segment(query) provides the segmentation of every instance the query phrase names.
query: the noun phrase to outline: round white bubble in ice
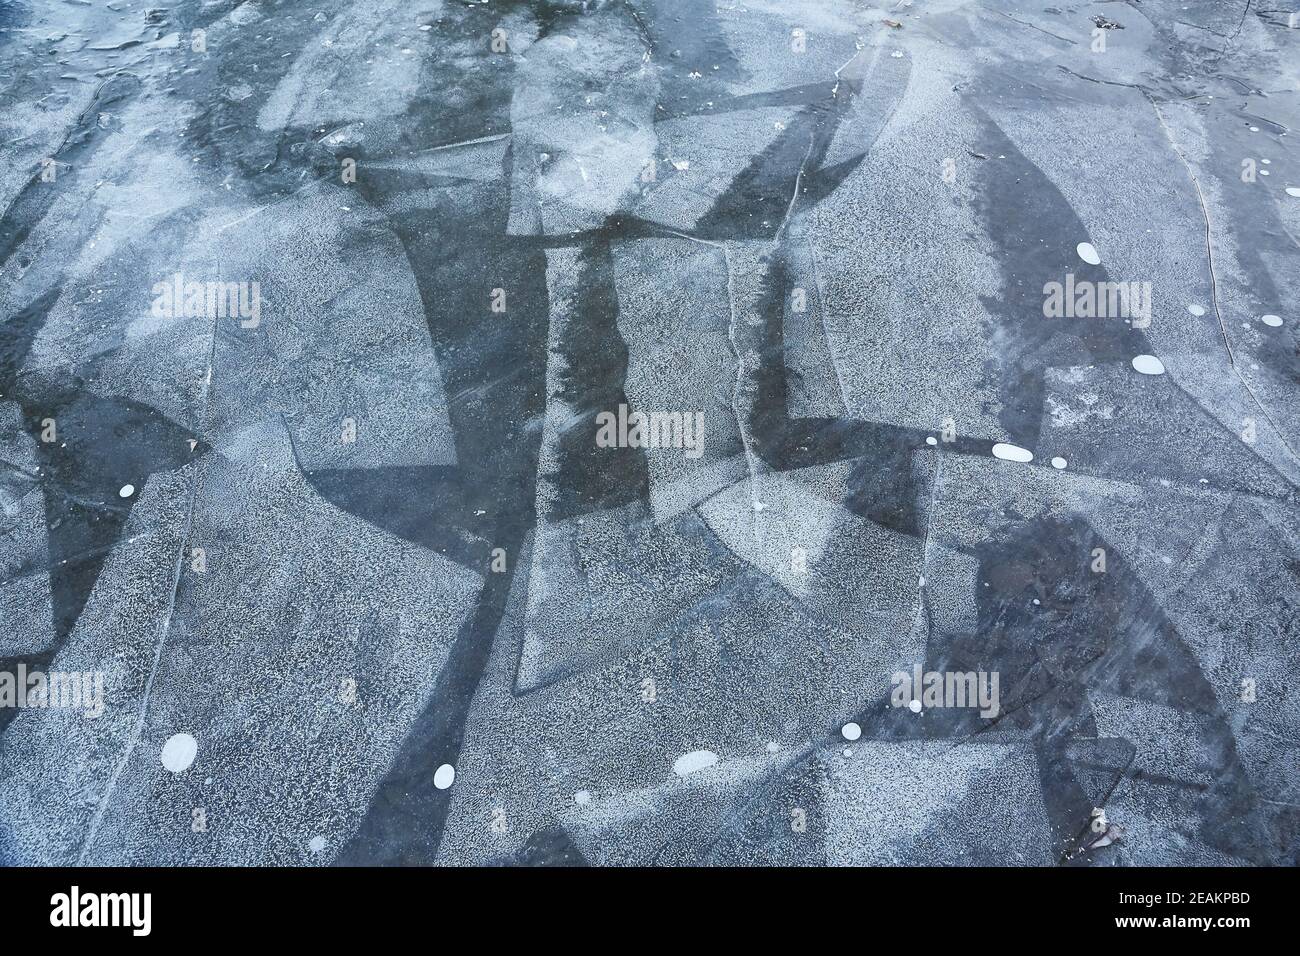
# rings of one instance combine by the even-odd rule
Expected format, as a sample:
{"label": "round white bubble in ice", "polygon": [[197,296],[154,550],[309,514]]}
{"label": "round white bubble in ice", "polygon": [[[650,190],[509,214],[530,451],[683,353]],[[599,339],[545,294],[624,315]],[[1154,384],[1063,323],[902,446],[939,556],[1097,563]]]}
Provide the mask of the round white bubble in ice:
{"label": "round white bubble in ice", "polygon": [[1085,262],[1091,265],[1099,265],[1101,261],[1098,252],[1092,244],[1087,242],[1082,242],[1077,245],[1076,251],[1080,258]]}
{"label": "round white bubble in ice", "polygon": [[1266,314],[1261,317],[1261,321],[1266,325],[1272,327],[1280,327],[1283,325],[1283,321],[1280,316],[1273,314]]}
{"label": "round white bubble in ice", "polygon": [[922,705],[920,699],[912,699],[909,704],[909,709],[914,713],[920,713],[922,709]]}
{"label": "round white bubble in ice", "polygon": [[129,483],[124,485],[123,485],[119,491],[119,496],[122,498],[130,498],[135,492],[135,486]]}
{"label": "round white bubble in ice", "polygon": [[1132,365],[1134,369],[1140,373],[1147,375],[1159,375],[1164,374],[1165,368],[1160,360],[1156,356],[1143,354],[1137,356],[1132,359]]}
{"label": "round white bubble in ice", "polygon": [[437,789],[442,790],[446,790],[453,784],[455,777],[455,770],[453,766],[449,764],[442,764],[436,770],[434,776],[434,784]]}
{"label": "round white bubble in ice", "polygon": [[1191,315],[1199,317],[1205,315],[1205,310],[1200,304],[1193,304],[1188,306],[1188,311]]}
{"label": "round white bubble in ice", "polygon": [[848,722],[842,728],[842,734],[845,739],[851,741],[855,741],[859,739],[861,735],[861,727],[855,722]]}
{"label": "round white bubble in ice", "polygon": [[1051,463],[1054,468],[1059,470],[1067,468],[1067,460],[1061,456],[1052,457]]}
{"label": "round white bubble in ice", "polygon": [[1033,454],[1028,450],[1009,443],[996,443],[992,449],[992,454],[996,457],[1003,460],[1026,463],[1033,460]]}
{"label": "round white bubble in ice", "polygon": [[192,765],[197,753],[197,741],[193,736],[187,733],[179,733],[172,736],[165,742],[161,752],[161,762],[166,769],[174,773],[182,773]]}

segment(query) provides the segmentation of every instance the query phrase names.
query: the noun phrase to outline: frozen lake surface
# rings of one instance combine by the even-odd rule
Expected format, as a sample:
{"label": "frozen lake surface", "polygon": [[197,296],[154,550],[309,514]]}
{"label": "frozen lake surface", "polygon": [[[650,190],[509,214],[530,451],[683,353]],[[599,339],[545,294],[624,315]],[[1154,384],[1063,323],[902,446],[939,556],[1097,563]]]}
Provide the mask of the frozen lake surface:
{"label": "frozen lake surface", "polygon": [[1047,4],[1025,0],[193,0],[0,0],[0,864],[1297,864],[1300,856],[1300,16],[1297,0],[1164,0]]}

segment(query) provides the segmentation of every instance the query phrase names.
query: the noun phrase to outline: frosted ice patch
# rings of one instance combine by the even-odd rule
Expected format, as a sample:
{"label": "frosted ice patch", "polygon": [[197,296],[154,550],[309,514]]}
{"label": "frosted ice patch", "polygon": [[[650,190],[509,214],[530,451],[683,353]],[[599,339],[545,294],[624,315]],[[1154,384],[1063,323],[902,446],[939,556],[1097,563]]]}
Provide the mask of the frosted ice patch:
{"label": "frosted ice patch", "polygon": [[585,789],[574,794],[574,799],[575,803],[581,806],[587,805],[591,802],[592,796],[590,792]]}
{"label": "frosted ice patch", "polygon": [[1280,316],[1273,314],[1266,314],[1261,317],[1261,321],[1266,325],[1272,327],[1280,327],[1283,325],[1283,321]]}
{"label": "frosted ice patch", "polygon": [[1051,458],[1051,463],[1054,468],[1059,470],[1067,468],[1067,460],[1059,456]]}
{"label": "frosted ice patch", "polygon": [[1092,244],[1087,242],[1082,242],[1077,245],[1076,250],[1080,258],[1085,262],[1091,265],[1099,265],[1101,261],[1098,252]]}
{"label": "frosted ice patch", "polygon": [[687,753],[681,756],[674,762],[673,769],[678,776],[684,777],[691,773],[715,765],[718,760],[717,754],[707,750],[699,750]]}
{"label": "frosted ice patch", "polygon": [[437,789],[442,790],[446,790],[453,784],[455,777],[455,770],[453,766],[449,764],[441,764],[434,773],[434,784]]}
{"label": "frosted ice patch", "polygon": [[1132,360],[1132,367],[1140,373],[1147,375],[1159,375],[1164,374],[1165,368],[1162,363],[1157,357],[1145,354],[1136,356]]}
{"label": "frosted ice patch", "polygon": [[1192,304],[1187,307],[1187,310],[1191,315],[1200,317],[1205,315],[1205,309],[1201,306],[1197,304]]}
{"label": "frosted ice patch", "polygon": [[320,853],[326,848],[326,839],[322,836],[319,835],[312,838],[308,845],[308,849],[313,853]]}
{"label": "frosted ice patch", "polygon": [[1033,454],[1028,450],[1009,443],[996,443],[992,449],[992,454],[996,457],[1003,460],[1026,463],[1033,460]]}
{"label": "frosted ice patch", "polygon": [[845,739],[851,741],[857,741],[861,736],[861,727],[855,722],[848,722],[842,728],[842,734]]}
{"label": "frosted ice patch", "polygon": [[165,742],[160,755],[164,768],[171,772],[179,774],[183,772],[191,766],[197,754],[197,741],[193,736],[187,733],[179,733],[172,736]]}
{"label": "frosted ice patch", "polygon": [[119,491],[119,497],[124,498],[124,499],[133,496],[136,490],[133,484],[128,483],[122,486]]}

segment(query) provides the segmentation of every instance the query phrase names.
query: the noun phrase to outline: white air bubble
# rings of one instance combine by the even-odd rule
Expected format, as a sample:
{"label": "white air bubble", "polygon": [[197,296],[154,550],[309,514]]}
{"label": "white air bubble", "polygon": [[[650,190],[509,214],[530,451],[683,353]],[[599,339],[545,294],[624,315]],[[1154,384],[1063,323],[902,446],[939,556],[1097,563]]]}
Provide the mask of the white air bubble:
{"label": "white air bubble", "polygon": [[857,741],[861,736],[861,727],[855,722],[848,722],[842,728],[842,734],[845,739],[849,741]]}
{"label": "white air bubble", "polygon": [[1261,317],[1261,321],[1266,325],[1274,328],[1283,326],[1283,321],[1280,316],[1273,314],[1266,314]]}
{"label": "white air bubble", "polygon": [[445,790],[451,787],[455,778],[455,770],[453,766],[449,764],[441,764],[434,773],[434,784],[437,789],[441,790]]}
{"label": "white air bubble", "polygon": [[123,485],[119,491],[119,497],[124,498],[128,498],[135,494],[136,489],[133,484],[128,483],[128,484]]}
{"label": "white air bubble", "polygon": [[1193,304],[1188,306],[1187,310],[1191,315],[1199,317],[1205,315],[1205,309],[1201,306],[1197,304]]}
{"label": "white air bubble", "polygon": [[996,443],[992,449],[992,454],[999,459],[1016,462],[1027,463],[1033,461],[1033,454],[1028,450],[1009,443]]}
{"label": "white air bubble", "polygon": [[1067,468],[1067,460],[1061,456],[1052,457],[1051,464],[1054,468],[1059,470]]}
{"label": "white air bubble", "polygon": [[1091,265],[1099,265],[1101,261],[1099,254],[1093,245],[1087,242],[1082,242],[1077,245],[1076,250],[1080,258],[1085,262]]}
{"label": "white air bubble", "polygon": [[197,741],[193,736],[187,733],[179,733],[168,738],[161,751],[161,761],[166,770],[179,774],[183,772],[191,766],[195,759],[197,752]]}
{"label": "white air bubble", "polygon": [[1162,362],[1157,357],[1145,354],[1136,356],[1132,360],[1132,367],[1140,373],[1147,375],[1159,375],[1164,374],[1165,368]]}

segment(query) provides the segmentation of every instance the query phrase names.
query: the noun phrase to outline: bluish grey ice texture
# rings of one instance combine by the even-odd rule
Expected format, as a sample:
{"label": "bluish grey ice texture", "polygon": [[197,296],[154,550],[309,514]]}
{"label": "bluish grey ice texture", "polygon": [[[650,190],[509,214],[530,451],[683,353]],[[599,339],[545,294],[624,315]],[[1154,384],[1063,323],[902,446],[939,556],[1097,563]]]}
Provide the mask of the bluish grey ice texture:
{"label": "bluish grey ice texture", "polygon": [[[0,0],[0,671],[102,672],[105,712],[0,706],[0,864],[1195,865],[1300,863],[1300,150],[1300,7],[1287,0],[1144,0],[1140,4],[1006,0],[163,0]],[[892,706],[891,675],[912,670],[998,673],[1000,712]],[[602,446],[596,418],[618,410],[703,415],[700,448]],[[1068,276],[1078,284],[1147,283],[1151,315],[1048,316],[1044,292]],[[174,278],[257,290],[258,316],[158,306]]]}

